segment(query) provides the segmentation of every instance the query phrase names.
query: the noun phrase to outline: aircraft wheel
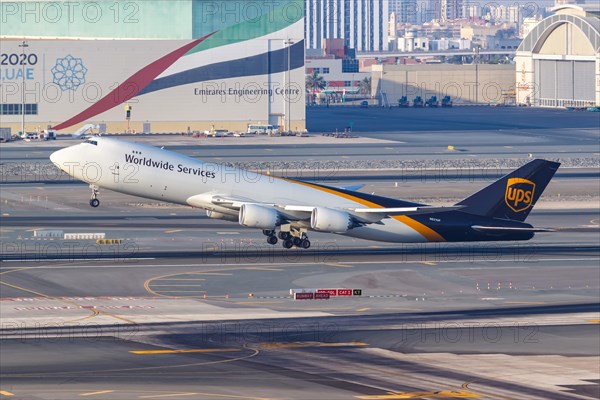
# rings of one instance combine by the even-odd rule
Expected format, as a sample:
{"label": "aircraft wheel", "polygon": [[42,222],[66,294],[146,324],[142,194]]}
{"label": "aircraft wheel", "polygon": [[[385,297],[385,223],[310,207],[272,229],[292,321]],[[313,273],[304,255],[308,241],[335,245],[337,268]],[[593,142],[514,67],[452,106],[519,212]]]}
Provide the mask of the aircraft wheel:
{"label": "aircraft wheel", "polygon": [[298,238],[299,237],[295,237],[291,240],[293,241],[293,245],[298,246],[300,246],[302,242],[302,239]]}
{"label": "aircraft wheel", "polygon": [[262,230],[263,235],[268,236],[272,236],[274,233],[274,231],[272,230]]}
{"label": "aircraft wheel", "polygon": [[91,207],[96,208],[99,206],[100,202],[98,199],[90,199],[90,202],[89,203]]}
{"label": "aircraft wheel", "polygon": [[289,249],[294,245],[293,241],[289,239],[285,239],[282,244],[284,248]]}
{"label": "aircraft wheel", "polygon": [[269,236],[267,239],[267,243],[272,244],[270,245],[275,245],[278,241],[277,237],[273,235],[274,236]]}
{"label": "aircraft wheel", "polygon": [[301,247],[304,249],[308,249],[311,245],[311,242],[307,239],[303,239],[301,243]]}
{"label": "aircraft wheel", "polygon": [[286,240],[290,238],[290,233],[288,232],[280,231],[278,235],[279,239],[284,240]]}

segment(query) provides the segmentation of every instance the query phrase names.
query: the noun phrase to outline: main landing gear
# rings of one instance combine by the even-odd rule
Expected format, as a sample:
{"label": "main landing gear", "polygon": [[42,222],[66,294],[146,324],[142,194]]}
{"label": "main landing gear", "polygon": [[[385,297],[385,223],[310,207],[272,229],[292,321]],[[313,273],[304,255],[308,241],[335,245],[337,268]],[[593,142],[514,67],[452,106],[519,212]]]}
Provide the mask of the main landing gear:
{"label": "main landing gear", "polygon": [[290,229],[290,231],[285,231],[283,230],[278,233],[277,236],[274,230],[263,230],[263,234],[267,237],[267,243],[274,245],[278,242],[278,238],[282,240],[282,246],[287,249],[289,249],[295,246],[301,248],[306,249],[310,248],[311,244],[305,232],[297,229]]}
{"label": "main landing gear", "polygon": [[100,201],[97,198],[99,193],[99,189],[98,187],[94,185],[90,185],[90,187],[92,190],[92,194],[89,203],[91,207],[96,208],[100,205]]}

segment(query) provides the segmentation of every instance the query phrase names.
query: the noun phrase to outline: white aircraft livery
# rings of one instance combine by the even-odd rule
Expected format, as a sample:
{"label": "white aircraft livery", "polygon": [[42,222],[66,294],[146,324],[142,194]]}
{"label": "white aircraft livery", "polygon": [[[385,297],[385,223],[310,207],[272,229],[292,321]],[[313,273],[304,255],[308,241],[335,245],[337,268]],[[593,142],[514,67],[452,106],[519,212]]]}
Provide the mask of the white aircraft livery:
{"label": "white aircraft livery", "polygon": [[98,196],[101,188],[136,196],[205,209],[208,217],[236,222],[243,226],[263,230],[269,244],[276,244],[279,238],[285,248],[297,247],[309,248],[311,244],[306,233],[310,231],[328,232],[376,241],[395,242],[445,242],[520,240],[530,240],[535,233],[549,230],[533,227],[524,221],[558,168],[560,163],[538,159],[528,163],[453,206],[438,207],[364,193],[352,190],[257,173],[221,164],[205,162],[157,147],[106,137],[92,137],[82,143],[53,152],[49,158],[60,169],[75,178],[89,184],[92,192],[90,206],[99,207]]}

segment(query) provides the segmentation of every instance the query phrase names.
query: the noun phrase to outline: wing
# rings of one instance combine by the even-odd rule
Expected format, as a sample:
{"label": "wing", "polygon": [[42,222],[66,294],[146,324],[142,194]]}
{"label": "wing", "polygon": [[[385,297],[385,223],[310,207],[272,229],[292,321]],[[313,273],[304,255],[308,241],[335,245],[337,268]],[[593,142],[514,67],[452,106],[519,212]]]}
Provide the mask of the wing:
{"label": "wing", "polygon": [[[285,221],[289,222],[309,220],[313,211],[320,206],[304,205],[282,204],[261,202],[257,202],[247,198],[224,195],[213,194],[211,195],[202,195],[194,196],[188,199],[188,204],[201,208],[207,208],[207,204],[227,209],[234,212],[238,212],[244,204],[250,204],[276,210]],[[423,206],[385,208],[331,208],[334,210],[348,213],[359,224],[380,223],[382,219],[404,215],[408,216],[412,215],[447,212],[461,209],[464,206],[451,206],[443,207],[423,205]]]}

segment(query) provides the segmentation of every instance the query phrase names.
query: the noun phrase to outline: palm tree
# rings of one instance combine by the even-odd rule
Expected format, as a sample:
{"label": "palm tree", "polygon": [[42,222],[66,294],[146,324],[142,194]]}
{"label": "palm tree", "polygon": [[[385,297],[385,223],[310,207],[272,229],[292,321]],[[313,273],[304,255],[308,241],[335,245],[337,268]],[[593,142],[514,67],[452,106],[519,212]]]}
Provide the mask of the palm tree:
{"label": "palm tree", "polygon": [[359,89],[360,93],[365,94],[371,94],[371,77],[365,77],[359,84]]}
{"label": "palm tree", "polygon": [[306,77],[306,91],[310,93],[321,90],[326,86],[324,78],[321,76],[315,71],[314,70],[311,74]]}

